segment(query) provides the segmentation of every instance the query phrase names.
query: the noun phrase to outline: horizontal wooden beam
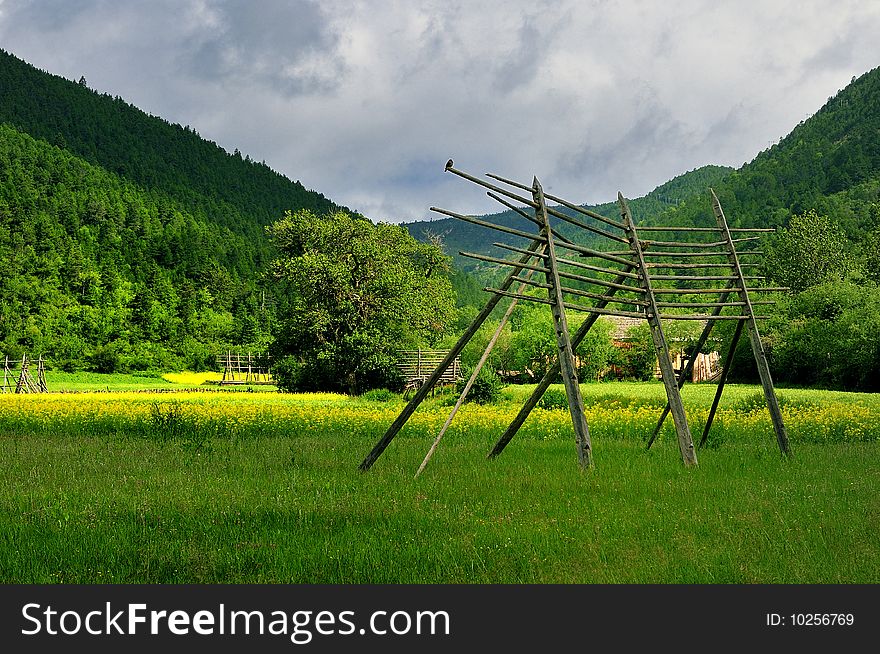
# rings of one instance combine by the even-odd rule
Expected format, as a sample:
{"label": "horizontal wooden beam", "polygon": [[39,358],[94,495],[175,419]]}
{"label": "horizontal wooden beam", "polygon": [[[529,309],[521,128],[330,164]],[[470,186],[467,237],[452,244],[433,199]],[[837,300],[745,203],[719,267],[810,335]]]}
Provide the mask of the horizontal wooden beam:
{"label": "horizontal wooden beam", "polygon": [[[641,288],[584,276],[564,271],[558,271],[559,276],[565,278],[607,288],[612,288],[629,291],[640,294],[645,292]],[[545,267],[536,265],[520,263],[501,258],[493,257],[464,251],[460,251],[459,255],[481,261],[541,272],[546,274],[549,269]]]}
{"label": "horizontal wooden beam", "polygon": [[[636,279],[640,278],[638,274],[624,271],[610,269],[594,266],[577,261],[561,258],[557,258],[558,263],[566,264],[571,266],[596,272],[600,272],[617,276],[621,275],[628,278]],[[498,242],[494,242],[494,246],[520,253],[526,253],[525,249]]]}
{"label": "horizontal wooden beam", "polygon": [[[745,302],[697,302],[693,303],[679,302],[657,302],[657,307],[674,308],[699,308],[703,307],[707,308],[735,306],[747,306]],[[767,300],[763,301],[751,301],[751,305],[773,305],[777,303],[772,300]]]}
{"label": "horizontal wooden beam", "polygon": [[[640,243],[655,246],[693,248],[708,248],[728,245],[727,241],[708,242],[704,243],[696,242],[688,242],[668,241],[644,239],[640,239]],[[760,240],[761,237],[745,237],[747,238],[732,239],[733,242],[742,242]]]}
{"label": "horizontal wooden beam", "polygon": [[508,266],[545,273],[549,270],[544,266],[522,263],[501,258],[464,251],[459,251],[459,255],[476,260]]}
{"label": "horizontal wooden beam", "polygon": [[[545,198],[557,202],[561,205],[587,216],[591,217],[610,226],[623,230],[625,226],[621,222],[614,220],[580,206],[571,203],[561,198],[549,194],[545,194]],[[531,187],[512,180],[507,179],[495,174],[487,173],[488,177],[495,179],[511,186],[525,190],[531,191]]]}
{"label": "horizontal wooden beam", "polygon": [[[561,286],[563,292],[606,302],[626,304],[633,306],[648,306],[647,302],[638,300],[615,297],[611,299],[607,296],[569,287]],[[549,284],[532,280],[518,276],[515,280],[535,287],[547,289],[553,288]]]}
{"label": "horizontal wooden beam", "polygon": [[[751,317],[747,315],[727,315],[681,314],[660,314],[660,318],[663,320],[705,320],[709,321],[724,320],[729,320],[740,321],[747,320]],[[768,319],[770,316],[755,316],[755,319]]]}
{"label": "horizontal wooden beam", "polygon": [[[634,312],[618,310],[612,310],[566,302],[563,302],[564,307],[568,309],[601,315],[617,316],[641,318],[645,318],[645,314],[640,312]],[[497,295],[545,304],[552,305],[552,301],[546,298],[519,294],[492,288],[486,286],[483,290]]]}
{"label": "horizontal wooden beam", "polygon": [[[709,257],[722,256],[726,258],[730,256],[730,251],[694,252],[653,251],[645,249],[642,254],[646,257],[656,257],[660,256],[674,258],[680,257],[684,258],[689,257]],[[763,251],[753,250],[748,250],[741,252],[737,252],[738,256],[747,255],[764,255]],[[626,251],[608,251],[607,254],[614,255],[626,254]]]}
{"label": "horizontal wooden beam", "polygon": [[[716,289],[711,289],[663,288],[654,288],[654,294],[707,294],[731,292],[738,292],[742,290],[739,286],[734,288]],[[781,292],[791,290],[787,287],[756,287],[747,289],[748,293],[757,292]]]}
{"label": "horizontal wooden beam", "polygon": [[[659,319],[664,320],[686,320],[715,321],[719,320],[736,321],[748,320],[751,316],[745,315],[720,315],[698,314],[660,314]],[[563,302],[564,307],[568,309],[601,315],[629,317],[647,319],[647,313],[626,311],[611,309],[603,309],[567,302]],[[553,305],[552,301],[545,298],[504,291],[486,286],[483,290],[499,296],[509,297],[521,300],[534,302],[542,304]],[[753,316],[757,320],[768,320],[771,316]]]}
{"label": "horizontal wooden beam", "polygon": [[[651,280],[664,280],[687,281],[735,281],[739,279],[739,276],[702,275],[650,275]],[[762,276],[744,276],[744,279],[766,279]]]}
{"label": "horizontal wooden beam", "polygon": [[485,221],[469,216],[467,216],[443,209],[431,207],[431,211],[452,217],[466,222],[485,227],[524,238],[543,243],[547,242],[545,238],[539,235]]}
{"label": "horizontal wooden beam", "polygon": [[[638,232],[650,231],[659,232],[707,232],[722,233],[721,229],[717,227],[684,227],[662,226],[638,226]],[[773,228],[730,228],[729,232],[765,233],[776,232],[777,230]]]}
{"label": "horizontal wooden beam", "polygon": [[[599,258],[626,266],[632,266],[634,261],[615,255],[609,254],[603,251],[598,251],[568,243],[556,243],[556,246],[577,252],[590,257]],[[630,252],[626,252],[626,254],[631,254]]]}
{"label": "horizontal wooden beam", "polygon": [[[689,263],[657,262],[655,263],[646,263],[646,267],[652,269],[688,269],[711,268],[732,268],[731,263]],[[748,263],[741,263],[741,266],[760,266],[761,262],[750,262]]]}

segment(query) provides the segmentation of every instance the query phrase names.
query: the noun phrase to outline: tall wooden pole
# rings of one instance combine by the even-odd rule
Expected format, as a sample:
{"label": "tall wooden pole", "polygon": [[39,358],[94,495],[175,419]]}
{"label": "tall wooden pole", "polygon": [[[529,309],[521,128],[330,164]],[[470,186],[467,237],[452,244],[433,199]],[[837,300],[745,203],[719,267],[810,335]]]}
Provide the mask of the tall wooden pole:
{"label": "tall wooden pole", "polygon": [[711,428],[723,391],[727,376],[732,363],[739,340],[742,332],[744,321],[738,321],[736,327],[721,373],[716,390],[699,445],[699,449],[703,447],[707,441],[709,432]]}
{"label": "tall wooden pole", "polygon": [[556,336],[562,380],[565,387],[576,440],[578,457],[581,467],[586,468],[592,466],[591,443],[582,398],[577,377],[574,353],[570,338],[564,306],[564,300],[560,283],[554,241],[547,213],[543,190],[538,180],[533,178],[533,198],[536,204],[536,216],[542,224],[541,233],[547,240],[545,255],[546,266],[549,270],[545,275],[546,281],[552,288],[548,289]]}
{"label": "tall wooden pole", "polygon": [[785,456],[789,456],[791,452],[787,434],[774,388],[765,351],[762,344],[746,284],[738,258],[734,242],[722,208],[714,190],[710,189],[712,197],[713,210],[719,227],[727,243],[728,257],[736,275],[739,279],[739,291],[740,299],[744,303],[743,314],[748,316],[747,322],[750,342],[769,411],[780,451]]}
{"label": "tall wooden pole", "polygon": [[667,344],[660,320],[660,312],[653,291],[641,244],[627,202],[619,192],[618,199],[625,228],[633,254],[638,265],[645,297],[649,304],[646,315],[657,354],[662,377],[676,430],[680,451],[684,464],[688,466],[697,464],[696,454],[691,433],[689,429],[675,374],[672,365]]}

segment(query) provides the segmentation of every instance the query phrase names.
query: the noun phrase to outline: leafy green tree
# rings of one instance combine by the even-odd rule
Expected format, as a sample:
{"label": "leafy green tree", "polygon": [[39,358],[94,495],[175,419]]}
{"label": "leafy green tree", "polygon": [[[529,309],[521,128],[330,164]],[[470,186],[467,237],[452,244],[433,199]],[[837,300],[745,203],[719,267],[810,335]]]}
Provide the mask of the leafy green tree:
{"label": "leafy green tree", "polygon": [[828,281],[842,280],[858,269],[857,261],[851,250],[843,230],[829,218],[811,210],[802,214],[793,216],[788,227],[782,230],[766,247],[765,271],[768,278],[797,292]]}
{"label": "leafy green tree", "polygon": [[281,255],[271,266],[272,276],[287,283],[291,298],[272,349],[276,362],[289,357],[289,361],[274,366],[281,386],[288,390],[334,390],[357,394],[374,387],[393,386],[397,382],[394,362],[397,349],[436,342],[455,318],[454,296],[447,276],[448,260],[436,246],[416,242],[402,226],[373,222],[338,211],[321,217],[308,210],[288,213],[268,229]]}

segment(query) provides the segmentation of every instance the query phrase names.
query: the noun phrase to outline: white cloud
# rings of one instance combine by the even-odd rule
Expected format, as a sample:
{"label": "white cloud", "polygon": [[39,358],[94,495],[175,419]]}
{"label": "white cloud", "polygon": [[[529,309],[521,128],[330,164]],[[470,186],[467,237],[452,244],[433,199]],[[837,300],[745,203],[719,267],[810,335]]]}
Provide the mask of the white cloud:
{"label": "white cloud", "polygon": [[709,163],[739,166],[789,130],[855,76],[877,65],[874,35],[880,32],[880,5],[852,0],[834,3],[766,1],[745,3],[604,1],[364,2],[258,2],[195,0],[188,2],[31,2],[7,0],[0,5],[0,41],[3,47],[37,66],[76,80],[83,74],[93,88],[125,98],[150,112],[196,128],[201,134],[231,150],[235,148],[376,219],[401,220],[424,218],[431,204],[474,213],[495,209],[490,200],[442,172],[447,157],[474,173],[491,171],[529,181],[536,173],[551,192],[582,203],[611,200],[619,189],[632,198],[687,170]]}

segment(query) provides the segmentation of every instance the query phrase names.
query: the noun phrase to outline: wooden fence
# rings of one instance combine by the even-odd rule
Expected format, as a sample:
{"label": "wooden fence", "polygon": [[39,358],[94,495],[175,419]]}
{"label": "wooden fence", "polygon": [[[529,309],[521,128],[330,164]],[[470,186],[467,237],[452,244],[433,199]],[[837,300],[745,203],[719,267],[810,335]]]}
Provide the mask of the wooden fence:
{"label": "wooden fence", "polygon": [[249,353],[245,354],[228,351],[223,355],[218,355],[218,363],[223,369],[223,377],[219,385],[240,385],[247,384],[251,385],[274,384],[271,372],[270,363],[270,355],[263,353]]}
{"label": "wooden fence", "polygon": [[[445,351],[418,349],[416,350],[398,351],[398,367],[405,380],[405,391],[416,389],[421,387],[438,366],[448,353]],[[435,385],[455,384],[462,378],[461,365],[461,359],[458,355],[438,379]]]}
{"label": "wooden fence", "polygon": [[[34,363],[27,355],[23,355],[20,361],[4,356],[4,367],[2,393],[41,393],[48,392],[45,376],[45,364],[41,355]],[[31,366],[36,363],[36,380],[31,373]]]}

